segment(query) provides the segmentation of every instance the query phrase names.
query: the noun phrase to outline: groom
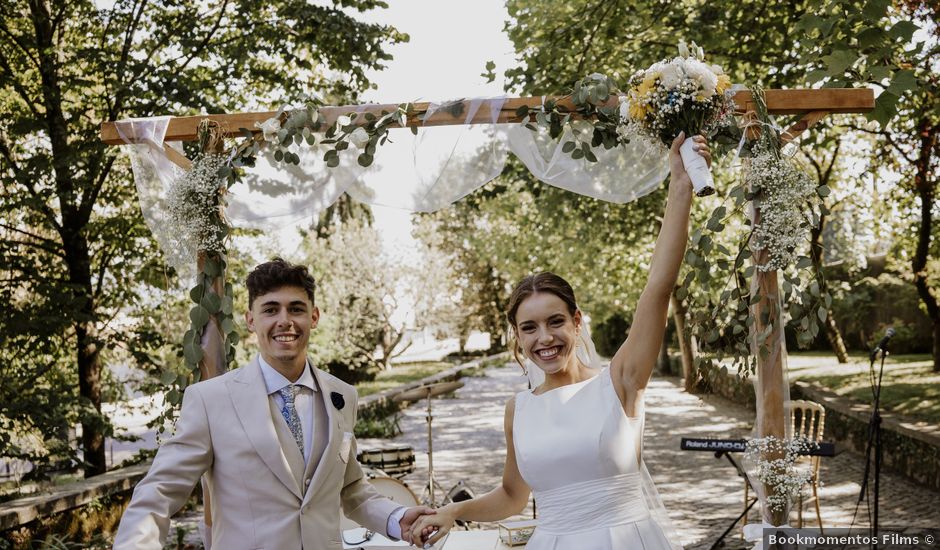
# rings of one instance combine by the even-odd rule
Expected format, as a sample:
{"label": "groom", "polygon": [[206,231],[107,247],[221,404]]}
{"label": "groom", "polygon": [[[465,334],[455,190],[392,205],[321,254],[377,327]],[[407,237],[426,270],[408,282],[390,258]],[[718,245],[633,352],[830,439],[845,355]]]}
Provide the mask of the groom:
{"label": "groom", "polygon": [[357,394],[355,388],[314,367],[305,356],[311,330],[318,325],[319,311],[315,304],[315,281],[304,266],[293,265],[279,258],[258,266],[248,275],[249,310],[246,314],[247,328],[256,335],[261,353],[246,365],[224,375],[192,385],[185,392],[175,435],[161,446],[146,477],[136,487],[130,503],[123,516],[114,542],[114,549],[161,549],[168,532],[170,517],[184,504],[201,475],[207,474],[212,520],[212,546],[219,549],[280,549],[341,550],[340,506],[347,516],[371,530],[411,542],[411,524],[421,515],[434,512],[426,507],[404,508],[379,495],[366,479],[356,459],[356,443],[353,434],[357,408]]}

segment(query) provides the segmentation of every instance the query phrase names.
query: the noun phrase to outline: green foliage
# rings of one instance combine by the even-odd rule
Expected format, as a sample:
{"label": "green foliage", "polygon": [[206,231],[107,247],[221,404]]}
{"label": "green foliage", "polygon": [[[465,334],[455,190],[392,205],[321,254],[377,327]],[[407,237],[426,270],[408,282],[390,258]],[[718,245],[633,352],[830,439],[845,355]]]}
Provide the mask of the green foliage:
{"label": "green foliage", "polygon": [[[317,299],[321,313],[320,322],[311,337],[311,355],[318,364],[327,365],[330,372],[351,383],[363,380],[373,380],[377,370],[387,368],[388,362],[395,354],[393,343],[404,329],[391,321],[396,305],[394,295],[403,269],[384,255],[381,249],[381,237],[375,229],[359,220],[351,220],[344,224],[333,228],[326,237],[316,238],[308,235],[303,248],[306,263],[317,277],[319,291]],[[375,357],[377,349],[381,351],[380,359]],[[391,340],[386,345],[386,336]]]}
{"label": "green foliage", "polygon": [[842,331],[848,345],[855,349],[871,348],[887,327],[893,327],[898,332],[891,342],[891,353],[901,354],[930,352],[931,342],[931,322],[920,306],[915,287],[893,274],[885,273],[875,277],[866,277],[833,285],[833,314]]}
{"label": "green foliage", "polygon": [[433,247],[434,253],[449,265],[465,316],[471,317],[475,328],[490,333],[494,348],[505,342],[507,300],[513,285],[525,275],[545,270],[557,272],[573,285],[580,307],[597,322],[616,314],[626,315],[638,298],[644,281],[654,238],[659,230],[654,218],[661,211],[664,195],[661,190],[640,201],[619,205],[574,194],[539,182],[516,161],[511,161],[504,175],[447,209],[417,216],[417,238]]}
{"label": "green foliage", "polygon": [[[331,97],[355,101],[357,92],[371,85],[366,75],[390,58],[385,46],[408,38],[385,25],[363,23],[350,14],[382,5],[371,1],[343,1],[314,5],[301,0],[276,0],[272,2],[144,3],[120,0],[101,8],[90,2],[67,3],[50,12],[47,4],[15,0],[0,7],[0,208],[0,302],[4,303],[0,323],[0,379],[0,446],[41,464],[75,458],[75,446],[57,443],[73,424],[82,422],[88,473],[100,473],[104,464],[103,435],[108,434],[107,420],[99,413],[101,400],[113,393],[104,365],[111,361],[128,361],[158,372],[173,371],[172,365],[151,368],[165,343],[155,327],[162,304],[154,297],[165,284],[158,251],[140,215],[126,161],[99,140],[99,123],[128,117],[234,111],[288,98],[288,91],[303,86],[321,89]],[[33,436],[43,443],[29,450],[19,442]]]}

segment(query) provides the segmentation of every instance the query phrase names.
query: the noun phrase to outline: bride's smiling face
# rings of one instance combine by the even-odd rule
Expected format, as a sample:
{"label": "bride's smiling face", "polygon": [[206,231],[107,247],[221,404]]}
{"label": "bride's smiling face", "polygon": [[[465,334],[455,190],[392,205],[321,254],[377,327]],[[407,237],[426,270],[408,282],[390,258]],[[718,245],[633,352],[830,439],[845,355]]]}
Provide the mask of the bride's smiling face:
{"label": "bride's smiling face", "polygon": [[577,309],[573,315],[569,311],[568,305],[559,297],[549,292],[535,292],[521,302],[516,313],[516,332],[519,343],[526,356],[548,374],[558,372],[573,364],[577,365],[576,358],[576,345],[581,319],[581,312]]}

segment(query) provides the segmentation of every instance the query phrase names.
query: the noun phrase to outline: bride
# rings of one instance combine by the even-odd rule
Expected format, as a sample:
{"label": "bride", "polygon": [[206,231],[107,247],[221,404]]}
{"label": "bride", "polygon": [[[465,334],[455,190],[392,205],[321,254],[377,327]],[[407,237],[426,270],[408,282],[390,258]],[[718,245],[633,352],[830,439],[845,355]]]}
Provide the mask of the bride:
{"label": "bride", "polygon": [[[448,533],[456,520],[495,522],[523,512],[532,491],[539,510],[538,527],[526,546],[527,550],[609,550],[629,548],[652,550],[680,548],[642,459],[643,396],[663,340],[668,306],[685,250],[693,191],[678,150],[685,138],[681,133],[674,141],[670,152],[671,178],[663,224],[653,252],[649,278],[639,300],[629,335],[606,368],[601,369],[572,287],[559,276],[546,272],[526,277],[514,288],[507,313],[513,336],[513,352],[518,362],[523,353],[531,370],[532,364],[544,373],[544,381],[532,390],[521,392],[507,402],[504,423],[507,453],[501,486],[480,497],[448,505],[414,523],[412,540],[433,543]],[[710,151],[702,136],[693,136],[696,150],[711,164]]]}

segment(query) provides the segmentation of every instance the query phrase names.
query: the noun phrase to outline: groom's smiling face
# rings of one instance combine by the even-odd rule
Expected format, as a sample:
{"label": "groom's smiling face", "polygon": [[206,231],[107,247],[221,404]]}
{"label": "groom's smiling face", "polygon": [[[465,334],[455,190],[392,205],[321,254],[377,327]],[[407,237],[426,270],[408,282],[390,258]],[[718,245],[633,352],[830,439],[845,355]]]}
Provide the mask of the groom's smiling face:
{"label": "groom's smiling face", "polygon": [[311,330],[316,327],[319,319],[319,309],[311,302],[307,292],[300,286],[284,286],[256,297],[246,315],[246,320],[249,330],[256,334],[261,354],[271,366],[282,372],[289,372],[302,366],[306,359],[306,350]]}

